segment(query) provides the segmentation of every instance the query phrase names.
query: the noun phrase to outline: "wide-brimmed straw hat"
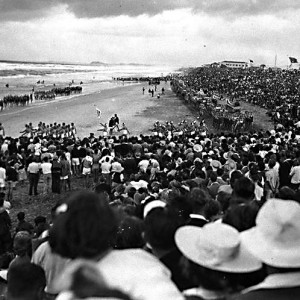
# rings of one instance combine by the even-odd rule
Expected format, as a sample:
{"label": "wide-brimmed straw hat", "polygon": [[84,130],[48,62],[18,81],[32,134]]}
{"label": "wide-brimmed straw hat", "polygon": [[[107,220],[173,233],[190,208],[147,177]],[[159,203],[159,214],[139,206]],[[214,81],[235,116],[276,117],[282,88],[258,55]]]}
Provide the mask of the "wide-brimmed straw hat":
{"label": "wide-brimmed straw hat", "polygon": [[211,165],[214,170],[214,171],[222,167],[222,165],[220,161],[216,160],[212,160],[211,163]]}
{"label": "wide-brimmed straw hat", "polygon": [[200,144],[196,144],[193,146],[193,150],[196,152],[200,152],[204,149],[203,148]]}
{"label": "wide-brimmed straw hat", "polygon": [[259,212],[256,219],[256,226],[242,233],[241,238],[250,252],[267,265],[280,268],[300,268],[300,204],[291,200],[269,199],[263,206]]}
{"label": "wide-brimmed straw hat", "polygon": [[146,218],[146,217],[149,213],[149,212],[155,208],[164,208],[166,205],[166,203],[160,200],[156,200],[149,202],[144,208],[143,217]]}
{"label": "wide-brimmed straw hat", "polygon": [[199,265],[214,270],[235,273],[244,273],[259,270],[262,266],[261,262],[249,253],[241,242],[239,232],[234,228],[226,224],[220,223],[210,223],[201,228],[194,226],[184,226],[178,229],[175,235],[175,241],[180,251],[190,260]]}

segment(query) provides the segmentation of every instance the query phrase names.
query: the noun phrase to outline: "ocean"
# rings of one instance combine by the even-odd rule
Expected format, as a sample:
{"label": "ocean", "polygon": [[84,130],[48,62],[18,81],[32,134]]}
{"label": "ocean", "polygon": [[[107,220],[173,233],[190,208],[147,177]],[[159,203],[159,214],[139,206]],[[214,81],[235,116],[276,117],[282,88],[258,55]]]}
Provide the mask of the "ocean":
{"label": "ocean", "polygon": [[[155,76],[168,75],[176,70],[165,66],[135,65],[94,65],[47,63],[8,62],[0,62],[0,99],[7,95],[13,95],[30,94],[33,88],[35,91],[42,90],[51,90],[54,86],[59,87],[66,87],[72,82],[73,87],[82,83],[83,90],[82,94],[88,94],[100,92],[101,90],[108,89],[123,85],[122,82],[113,80],[113,77],[134,77]],[[126,82],[125,84],[135,84]],[[36,82],[44,82],[39,84]]]}

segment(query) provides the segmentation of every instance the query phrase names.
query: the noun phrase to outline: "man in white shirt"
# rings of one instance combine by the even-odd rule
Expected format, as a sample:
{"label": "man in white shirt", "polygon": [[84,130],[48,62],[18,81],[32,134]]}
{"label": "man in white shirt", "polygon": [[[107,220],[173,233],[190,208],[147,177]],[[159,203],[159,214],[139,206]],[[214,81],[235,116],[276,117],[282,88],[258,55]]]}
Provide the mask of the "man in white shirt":
{"label": "man in white shirt", "polygon": [[110,161],[110,157],[108,156],[106,156],[105,161],[101,163],[100,167],[101,169],[101,173],[104,179],[105,179],[105,183],[109,185],[111,184],[111,177],[110,173],[111,171],[111,167],[112,165]]}
{"label": "man in white shirt", "polygon": [[34,190],[34,194],[37,195],[38,195],[37,188],[39,179],[40,165],[36,160],[35,157],[32,162],[29,165],[27,170],[28,172],[29,181],[30,185],[29,190],[29,194],[31,197],[32,193],[32,190]]}
{"label": "man in white shirt", "polygon": [[93,162],[93,158],[91,157],[89,152],[88,151],[85,157],[82,161],[83,170],[82,171],[83,176],[84,174],[85,180],[85,186],[88,187],[88,184],[89,176],[91,173],[91,169]]}
{"label": "man in white shirt", "polygon": [[52,165],[49,161],[48,157],[44,157],[44,159],[41,165],[42,172],[43,176],[43,193],[46,194],[50,192],[51,188],[51,184],[52,176],[51,171]]}

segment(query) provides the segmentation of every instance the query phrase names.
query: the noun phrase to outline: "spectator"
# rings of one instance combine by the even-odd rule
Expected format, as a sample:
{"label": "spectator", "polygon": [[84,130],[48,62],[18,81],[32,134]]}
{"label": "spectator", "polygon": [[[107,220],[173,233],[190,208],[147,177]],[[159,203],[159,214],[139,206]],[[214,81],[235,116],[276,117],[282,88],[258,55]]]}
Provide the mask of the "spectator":
{"label": "spectator", "polygon": [[193,276],[196,287],[183,292],[187,299],[224,299],[230,294],[238,292],[241,287],[240,285],[241,279],[245,274],[257,271],[263,267],[260,261],[250,254],[242,245],[239,233],[231,226],[220,223],[210,223],[201,228],[193,226],[184,226],[178,229],[175,235],[175,240],[179,249],[188,260],[189,258],[188,267],[189,271]]}
{"label": "spectator", "polygon": [[35,195],[38,195],[38,193],[37,189],[39,180],[40,164],[38,163],[36,158],[33,158],[32,162],[29,165],[27,171],[28,171],[29,181],[30,186],[29,189],[29,194],[31,197],[33,190]]}
{"label": "spectator", "polygon": [[[88,192],[82,192],[73,196],[67,203],[67,208],[66,212],[58,216],[54,224],[50,233],[50,244],[54,252],[61,254],[63,256],[73,258],[84,258],[95,261],[95,264],[102,275],[107,284],[134,298],[145,299],[156,299],[161,297],[165,299],[184,299],[168,277],[168,273],[164,266],[153,257],[142,250],[132,249],[119,251],[115,250],[110,250],[111,239],[115,235],[117,227],[116,220],[112,211],[106,202],[101,199],[95,194]],[[71,287],[69,283],[61,280],[61,290],[70,290]],[[119,270],[126,270],[126,277],[121,271]],[[70,235],[70,230],[76,235]],[[155,285],[155,289],[151,288]]]}
{"label": "spectator", "polygon": [[244,291],[241,295],[235,298],[239,300],[262,299],[299,299],[300,295],[300,283],[298,279],[300,275],[299,271],[300,265],[299,247],[300,243],[300,221],[299,223],[300,208],[299,203],[292,201],[276,199],[272,199],[267,201],[261,209],[257,217],[255,227],[242,233],[242,240],[249,251],[258,259],[266,265],[266,270],[268,275],[263,282]]}
{"label": "spectator", "polygon": [[18,223],[16,229],[16,233],[20,231],[26,231],[30,234],[32,234],[34,229],[33,225],[28,222],[25,221],[25,213],[23,212],[19,212],[17,215]]}
{"label": "spectator", "polygon": [[205,217],[205,207],[207,204],[211,199],[210,195],[205,191],[199,188],[193,188],[190,194],[189,201],[191,205],[192,209],[192,214],[190,214],[190,218],[188,222],[188,225],[198,226],[201,227],[205,225],[208,221]]}
{"label": "spectator", "polygon": [[43,193],[46,194],[50,192],[51,188],[50,188],[52,184],[52,176],[51,171],[52,165],[49,161],[48,157],[44,157],[43,161],[41,164],[41,168],[43,176]]}
{"label": "spectator", "polygon": [[22,264],[19,264],[9,269],[8,278],[7,300],[15,300],[19,299],[26,300],[42,300],[44,297],[44,288],[46,284],[45,276],[44,272],[41,267],[35,265],[30,263],[26,263]]}
{"label": "spectator", "polygon": [[[11,227],[11,220],[6,210],[2,210],[4,211],[0,212],[0,255],[6,252],[11,250],[12,246],[12,240],[10,231]],[[0,207],[3,206],[4,202],[4,199],[0,197]]]}

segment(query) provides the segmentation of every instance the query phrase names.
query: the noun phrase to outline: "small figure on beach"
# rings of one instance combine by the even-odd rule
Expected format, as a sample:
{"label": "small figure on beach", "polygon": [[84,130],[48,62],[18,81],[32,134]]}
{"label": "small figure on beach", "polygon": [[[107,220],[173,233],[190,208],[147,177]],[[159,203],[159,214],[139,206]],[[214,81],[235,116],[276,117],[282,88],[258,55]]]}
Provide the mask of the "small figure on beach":
{"label": "small figure on beach", "polygon": [[122,127],[118,130],[121,131],[121,135],[127,137],[128,133],[129,135],[130,133],[124,122],[122,123]]}
{"label": "small figure on beach", "polygon": [[108,127],[107,123],[104,123],[104,124],[100,122],[99,125],[103,127],[101,128],[99,128],[98,131],[102,131],[104,133],[102,134],[104,137],[108,136]]}
{"label": "small figure on beach", "polygon": [[161,92],[162,90],[162,95],[164,95],[165,91],[164,87],[162,87],[162,88]]}
{"label": "small figure on beach", "polygon": [[144,96],[145,91],[145,87],[144,86],[142,90],[143,94]]}
{"label": "small figure on beach", "polygon": [[116,130],[116,127],[119,132],[119,118],[116,113],[113,117],[112,116],[109,122],[109,131],[110,135],[112,135],[115,128]]}
{"label": "small figure on beach", "polygon": [[9,84],[8,83],[5,85],[7,89],[8,87],[9,89]]}

